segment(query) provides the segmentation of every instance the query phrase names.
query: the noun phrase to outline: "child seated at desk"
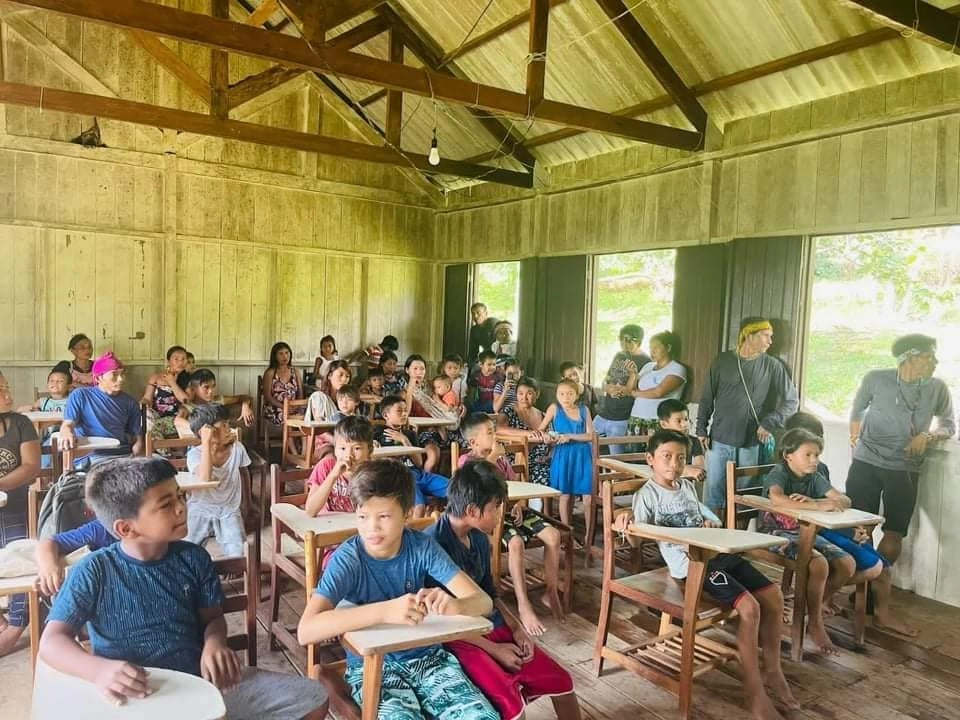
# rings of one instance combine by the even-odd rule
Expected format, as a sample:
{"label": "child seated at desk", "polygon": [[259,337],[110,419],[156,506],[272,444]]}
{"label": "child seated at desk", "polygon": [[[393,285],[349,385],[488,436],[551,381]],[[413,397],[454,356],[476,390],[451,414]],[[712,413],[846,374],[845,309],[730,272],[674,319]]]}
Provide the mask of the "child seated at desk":
{"label": "child seated at desk", "polygon": [[[842,531],[823,529],[817,535],[809,564],[807,602],[810,634],[825,655],[838,652],[824,629],[823,612],[835,612],[834,597],[843,585],[869,580],[875,584],[875,626],[910,637],[915,636],[917,631],[899,620],[890,610],[891,579],[887,560],[868,544],[869,534],[864,528],[858,528],[850,536]],[[764,478],[764,492],[773,506],[807,510],[841,511],[851,508],[851,499],[834,488],[820,470],[823,441],[818,435],[799,427],[784,432],[777,447],[782,459]],[[775,550],[792,559],[796,559],[799,546],[799,523],[793,518],[775,513],[762,513],[758,529],[791,540],[789,544]]]}
{"label": "child seated at desk", "polygon": [[[23,413],[28,412],[53,412],[63,414],[66,406],[71,388],[71,375],[65,370],[54,368],[47,376],[47,388],[48,396],[39,398],[31,404],[18,408],[17,412]],[[45,428],[41,443],[42,447],[49,447],[52,442],[52,434],[59,430],[59,426],[53,425]],[[41,468],[50,468],[52,464],[52,457],[48,455],[41,455]]]}
{"label": "child seated at desk", "polygon": [[[540,538],[544,546],[544,576],[547,588],[542,602],[558,619],[563,620],[563,611],[558,592],[561,535],[557,528],[547,523],[542,516],[524,507],[522,503],[516,503],[505,517],[503,538],[507,545],[509,570],[517,602],[519,618],[528,634],[540,636],[545,632],[545,628],[536,613],[527,595],[524,567],[524,552],[527,542],[534,537]],[[515,472],[502,444],[497,442],[495,424],[485,413],[473,413],[466,418],[460,427],[471,451],[461,456],[458,467],[463,468],[472,461],[486,461],[493,464],[507,480],[515,480]]]}
{"label": "child seated at desk", "polygon": [[[128,698],[145,698],[151,691],[146,665],[204,677],[222,690],[228,718],[253,720],[299,718],[318,720],[326,715],[327,697],[320,685],[308,679],[251,668],[242,669],[235,654],[228,648],[223,610],[224,597],[214,565],[205,550],[183,540],[187,532],[186,506],[181,498],[174,467],[160,458],[122,458],[98,464],[91,472],[87,486],[87,500],[106,527],[119,538],[119,542],[93,553],[72,568],[55,600],[40,642],[40,657],[52,668],[95,684],[110,702],[123,703]],[[87,625],[93,654],[77,643],[76,636]]]}
{"label": "child seated at desk", "polygon": [[434,538],[460,568],[493,599],[495,607],[489,618],[494,626],[493,631],[481,637],[450,642],[445,647],[457,657],[469,678],[480,688],[505,720],[521,717],[526,704],[542,696],[550,696],[559,720],[580,720],[580,711],[570,674],[548,655],[539,649],[524,628],[496,596],[496,583],[491,574],[489,535],[493,534],[502,504],[507,501],[506,479],[498,466],[483,460],[474,460],[464,465],[454,474],[449,487],[447,511],[436,524],[426,530],[426,534]]}
{"label": "child seated at desk", "polygon": [[[405,428],[408,419],[406,401],[401,396],[387,396],[381,405],[385,426],[375,431],[374,440],[381,447],[401,446],[410,447],[418,447],[416,434],[411,430]],[[415,498],[414,517],[422,517],[426,510],[426,497],[445,498],[448,478],[423,470],[423,460],[420,455],[404,456],[402,462],[413,476],[415,484]]]}
{"label": "child seated at desk", "polygon": [[475,398],[469,409],[473,412],[493,413],[494,390],[498,382],[503,382],[504,374],[498,370],[496,362],[496,355],[487,349],[479,353],[478,366],[471,375],[468,382]]}
{"label": "child seated at desk", "polygon": [[[738,613],[737,645],[744,672],[744,683],[750,712],[759,720],[782,719],[763,687],[768,685],[783,704],[792,709],[800,708],[783,676],[780,660],[780,639],[783,599],[779,589],[740,555],[718,554],[706,564],[703,589],[717,603],[734,607]],[[632,519],[629,512],[618,516],[613,529],[623,533],[631,521],[670,527],[720,527],[721,523],[714,513],[699,501],[692,483],[681,476],[689,449],[688,436],[675,430],[658,430],[648,440],[646,460],[654,476],[634,495]],[[681,582],[687,578],[688,556],[684,546],[659,541],[658,546],[673,578]],[[762,677],[757,653],[758,641],[762,648],[765,668]],[[633,545],[639,544],[637,536],[627,535]]]}
{"label": "child seated at desk", "polygon": [[243,498],[243,479],[241,474],[252,463],[249,455],[230,427],[228,412],[223,405],[213,403],[196,407],[191,413],[189,420],[192,432],[201,439],[201,445],[189,448],[187,455],[188,471],[202,481],[216,481],[218,487],[192,491],[187,500],[188,541],[203,546],[212,534],[226,557],[242,556],[246,535],[241,509]]}
{"label": "child seated at desk", "polygon": [[443,375],[451,380],[453,392],[457,394],[461,403],[466,399],[468,388],[468,383],[464,374],[463,359],[458,353],[451,353],[444,356],[439,368],[439,374]]}
{"label": "child seated at desk", "polygon": [[[362,465],[354,475],[351,489],[359,534],[343,542],[336,550],[304,612],[297,631],[300,644],[316,643],[381,623],[418,625],[427,614],[485,616],[492,612],[492,600],[447,555],[433,539],[404,527],[414,502],[414,489],[405,467],[391,460],[374,460]],[[378,718],[385,720],[431,717],[464,720],[498,720],[498,714],[464,673],[455,657],[437,644],[385,655]],[[362,659],[348,652],[345,679],[357,704],[363,702],[363,664]],[[437,587],[427,590],[428,577],[447,587],[452,595]],[[345,600],[356,607],[337,607]]]}
{"label": "child seated at desk", "polygon": [[334,454],[319,461],[315,466],[307,482],[307,490],[308,494],[305,505],[305,511],[308,516],[315,517],[322,512],[355,512],[350,490],[350,481],[357,468],[372,457],[373,447],[373,429],[369,421],[358,416],[350,416],[340,421],[334,429]]}
{"label": "child seated at desk", "polygon": [[369,369],[366,379],[360,388],[360,398],[363,404],[362,409],[362,414],[372,420],[380,418],[380,410],[379,406],[384,398],[384,384],[385,380],[383,370],[379,367]]}
{"label": "child seated at desk", "polygon": [[190,401],[183,404],[174,422],[179,438],[190,438],[195,437],[188,421],[190,413],[195,407],[210,403],[219,403],[225,406],[240,404],[240,423],[245,427],[252,427],[255,421],[251,398],[246,395],[236,395],[226,396],[218,394],[216,375],[209,369],[202,368],[197,370],[190,375],[189,387]]}
{"label": "child seated at desk", "polygon": [[683,471],[682,476],[699,482],[705,479],[705,454],[699,438],[689,435],[690,420],[687,405],[680,400],[671,398],[660,402],[657,408],[659,426],[664,429],[674,430],[686,434],[690,442],[691,452],[686,466]]}
{"label": "child seated at desk", "polygon": [[340,387],[336,394],[336,399],[337,411],[332,415],[331,420],[338,423],[348,417],[356,416],[360,405],[360,397],[358,391],[350,385]]}

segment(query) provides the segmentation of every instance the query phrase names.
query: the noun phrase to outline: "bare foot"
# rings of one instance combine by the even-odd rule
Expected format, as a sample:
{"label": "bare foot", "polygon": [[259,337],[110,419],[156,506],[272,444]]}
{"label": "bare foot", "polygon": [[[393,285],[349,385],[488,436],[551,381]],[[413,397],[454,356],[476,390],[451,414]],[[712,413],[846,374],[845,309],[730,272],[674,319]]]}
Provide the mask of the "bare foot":
{"label": "bare foot", "polygon": [[765,692],[761,692],[759,696],[750,700],[749,703],[751,714],[754,720],[784,720],[782,715],[778,712],[773,703]]}
{"label": "bare foot", "polygon": [[916,637],[918,634],[918,630],[904,623],[891,614],[887,613],[882,614],[878,612],[874,616],[873,624],[876,629],[886,632],[890,632],[907,637]]}
{"label": "bare foot", "polygon": [[26,628],[11,626],[4,622],[0,633],[0,658],[14,651],[25,629]]}
{"label": "bare foot", "polygon": [[560,599],[556,589],[548,589],[541,598],[541,602],[550,610],[555,618],[560,621],[564,621],[565,617]]}
{"label": "bare foot", "polygon": [[522,605],[518,603],[518,613],[520,621],[527,633],[531,636],[542,636],[546,631],[546,629],[528,601]]}
{"label": "bare foot", "polygon": [[835,655],[839,653],[839,651],[830,638],[825,629],[820,623],[814,624],[811,623],[807,629],[809,636],[818,647],[821,653],[826,656]]}
{"label": "bare foot", "polygon": [[776,699],[786,708],[792,710],[796,710],[801,708],[800,704],[795,698],[786,680],[781,671],[764,673],[764,684],[771,689]]}

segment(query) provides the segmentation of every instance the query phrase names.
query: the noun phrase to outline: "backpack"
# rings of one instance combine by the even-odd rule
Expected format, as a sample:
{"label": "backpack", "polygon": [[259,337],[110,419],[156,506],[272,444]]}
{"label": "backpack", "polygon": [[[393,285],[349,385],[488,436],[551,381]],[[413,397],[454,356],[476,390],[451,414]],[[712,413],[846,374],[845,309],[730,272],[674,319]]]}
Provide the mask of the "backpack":
{"label": "backpack", "polygon": [[88,510],[85,503],[85,485],[86,473],[78,471],[68,471],[63,474],[50,488],[43,501],[39,513],[37,538],[47,538],[79,527],[93,518],[93,513]]}

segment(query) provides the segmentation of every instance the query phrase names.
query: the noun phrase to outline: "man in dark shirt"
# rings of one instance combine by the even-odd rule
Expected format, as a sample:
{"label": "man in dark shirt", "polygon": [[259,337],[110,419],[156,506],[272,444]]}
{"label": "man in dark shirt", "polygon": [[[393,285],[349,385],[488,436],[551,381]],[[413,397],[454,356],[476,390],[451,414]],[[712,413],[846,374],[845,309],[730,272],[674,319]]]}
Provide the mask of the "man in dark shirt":
{"label": "man in dark shirt", "polygon": [[476,362],[481,349],[488,350],[492,347],[495,338],[494,329],[499,321],[495,318],[488,316],[488,310],[485,304],[478,302],[471,305],[471,316],[473,324],[470,330],[468,343],[467,362],[471,363]]}
{"label": "man in dark shirt", "polygon": [[707,451],[706,465],[707,473],[704,501],[709,508],[721,516],[726,504],[726,463],[731,460],[740,465],[758,465],[760,443],[766,443],[774,430],[782,428],[784,423],[799,407],[798,393],[782,362],[765,354],[772,344],[773,332],[770,322],[757,316],[742,319],[737,349],[721,353],[712,364],[705,382],[698,410],[696,434]]}

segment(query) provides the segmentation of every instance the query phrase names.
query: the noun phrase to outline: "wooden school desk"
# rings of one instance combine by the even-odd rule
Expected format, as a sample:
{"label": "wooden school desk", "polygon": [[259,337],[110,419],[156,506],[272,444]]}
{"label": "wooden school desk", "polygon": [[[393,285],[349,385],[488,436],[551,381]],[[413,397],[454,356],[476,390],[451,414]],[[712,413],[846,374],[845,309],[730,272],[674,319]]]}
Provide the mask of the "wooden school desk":
{"label": "wooden school desk", "polygon": [[[860,526],[873,527],[881,524],[886,520],[882,516],[853,509],[842,511],[823,511],[781,508],[774,509],[769,498],[751,495],[736,495],[736,503],[766,511],[772,512],[796,519],[799,524],[799,537],[796,564],[796,585],[794,595],[793,623],[791,629],[791,658],[798,662],[802,660],[805,629],[806,595],[809,576],[809,565],[816,537],[820,529],[846,529]],[[866,616],[866,593],[858,591],[856,595],[854,626],[854,642],[857,647],[863,647]]]}
{"label": "wooden school desk", "polygon": [[412,457],[426,454],[426,449],[414,446],[409,446],[397,445],[395,446],[386,446],[373,448],[372,457],[377,458],[393,458]]}
{"label": "wooden school desk", "polygon": [[202,481],[196,476],[189,472],[182,471],[177,473],[176,477],[177,483],[180,489],[186,491],[192,491],[218,488],[220,484],[218,481]]}
{"label": "wooden school desk", "polygon": [[550,498],[558,497],[562,495],[561,491],[546,485],[542,485],[538,483],[519,481],[508,481],[508,500],[515,501]]}
{"label": "wooden school desk", "polygon": [[[288,460],[296,460],[296,467],[309,468],[313,467],[313,457],[316,435],[319,433],[332,431],[337,423],[328,421],[307,421],[300,417],[292,417],[285,420],[283,427],[282,442],[283,440],[282,461],[282,467],[289,467]],[[293,456],[288,451],[289,429],[299,430],[302,434],[303,448],[303,456]]]}
{"label": "wooden school desk", "polygon": [[146,668],[149,674],[148,683],[153,692],[145,698],[128,698],[123,705],[115,705],[103,695],[93,683],[68,675],[40,662],[35,674],[32,708],[32,720],[61,720],[65,717],[75,720],[143,720],[223,720],[226,716],[226,709],[220,692],[215,686],[199,677],[166,669]]}
{"label": "wooden school desk", "polygon": [[647,465],[629,462],[601,456],[598,461],[599,467],[604,468],[623,475],[635,477],[639,479],[652,479],[652,469]]}
{"label": "wooden school desk", "polygon": [[64,417],[62,412],[46,411],[30,411],[23,414],[31,421],[41,439],[46,428],[62,424]]}
{"label": "wooden school desk", "polygon": [[[681,630],[681,654],[678,672],[680,707],[681,714],[686,717],[690,708],[690,701],[694,677],[713,666],[714,662],[711,658],[705,661],[703,657],[710,657],[709,653],[701,655],[696,636],[697,615],[703,588],[706,565],[716,554],[740,554],[752,550],[769,548],[787,544],[786,539],[763,533],[717,528],[676,528],[637,523],[629,526],[626,533],[650,540],[661,541],[686,546],[689,558],[688,574],[684,586],[683,624]],[[701,668],[696,666],[697,661],[701,661]]]}
{"label": "wooden school desk", "polygon": [[492,622],[483,617],[427,615],[418,626],[379,624],[365,629],[345,633],[340,641],[355,654],[363,657],[362,720],[377,720],[381,690],[384,655],[388,653],[445,643],[464,638],[482,635],[492,631]]}
{"label": "wooden school desk", "polygon": [[429,417],[408,417],[407,421],[407,425],[418,431],[431,428],[442,429],[440,428],[451,429],[457,427],[459,421],[451,420],[446,420]]}

